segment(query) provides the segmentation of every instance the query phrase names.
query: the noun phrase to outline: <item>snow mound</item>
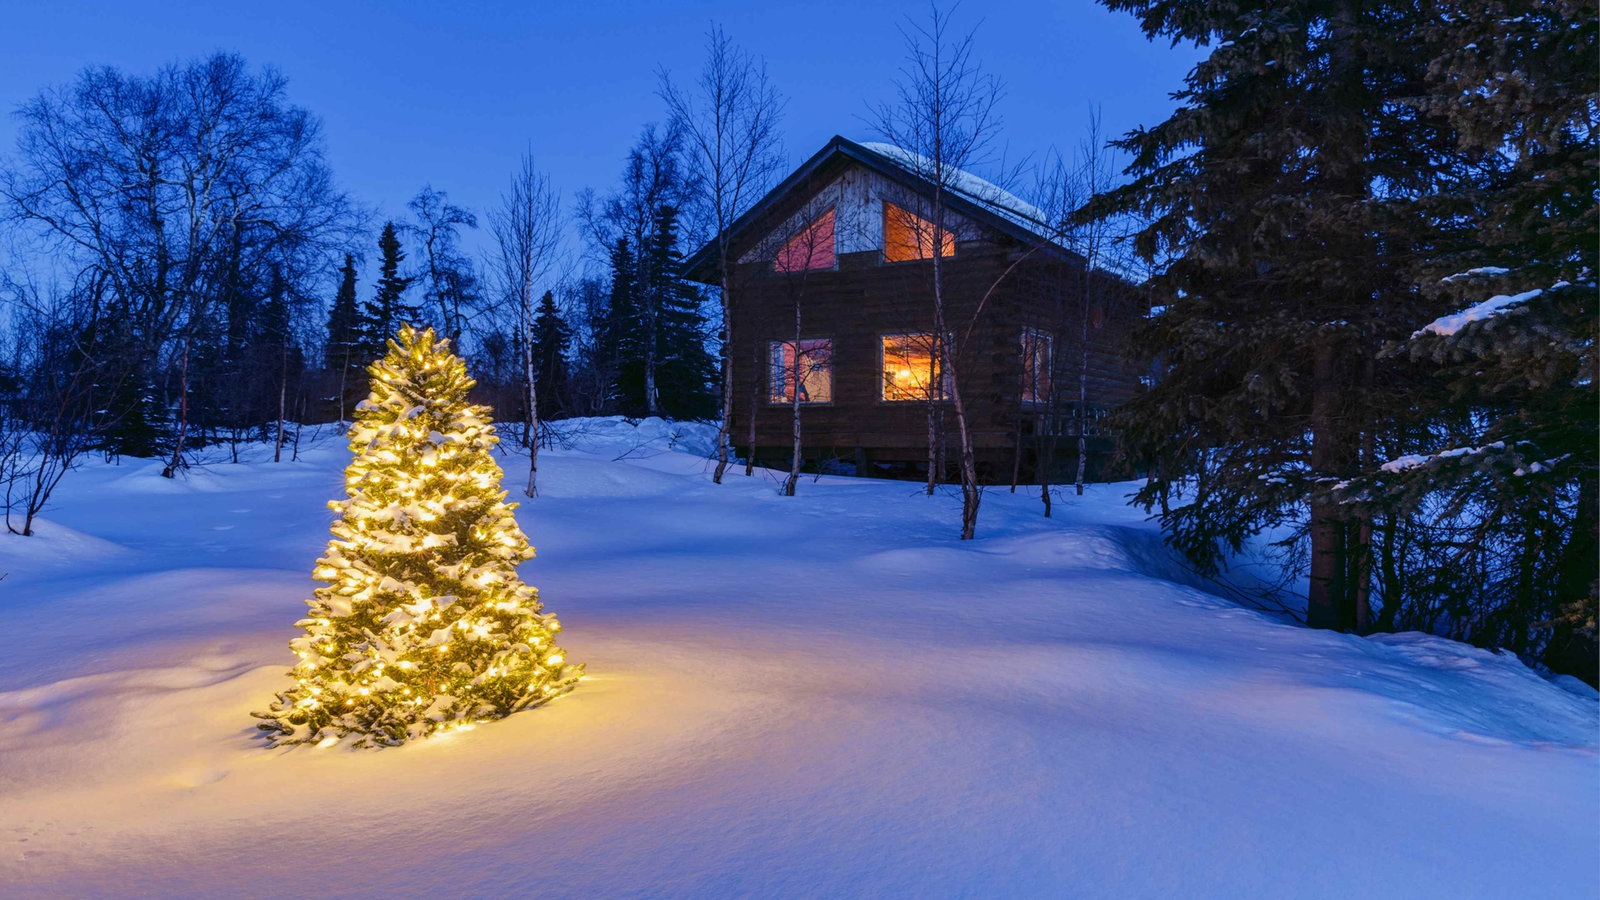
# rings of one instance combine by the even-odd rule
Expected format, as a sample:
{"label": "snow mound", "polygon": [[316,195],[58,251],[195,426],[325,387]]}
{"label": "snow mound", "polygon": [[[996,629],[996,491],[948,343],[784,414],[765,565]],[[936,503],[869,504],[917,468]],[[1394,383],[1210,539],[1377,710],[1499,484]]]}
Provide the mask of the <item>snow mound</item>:
{"label": "snow mound", "polygon": [[1552,690],[1552,683],[1531,670],[1512,654],[1500,653],[1427,634],[1413,632],[1371,636],[1366,642],[1389,652],[1372,654],[1375,660],[1382,660],[1385,685],[1380,692],[1406,707],[1410,716],[1458,736],[1510,743],[1559,745],[1592,749],[1596,745],[1594,692],[1591,688],[1587,696],[1563,690]]}
{"label": "snow mound", "polygon": [[[563,419],[544,423],[557,447],[597,456],[610,454],[612,458],[632,458],[670,452],[676,452],[704,458],[715,455],[718,426],[712,423],[691,421],[678,421],[652,417],[634,420],[618,416]],[[502,434],[511,434],[517,425],[501,425]]]}
{"label": "snow mound", "polygon": [[[62,525],[49,519],[36,517],[32,524],[33,535],[27,537],[0,528],[0,575],[12,567],[21,568],[71,566],[86,558],[113,558],[125,555],[128,551],[125,546]],[[20,518],[14,522],[20,528]]]}

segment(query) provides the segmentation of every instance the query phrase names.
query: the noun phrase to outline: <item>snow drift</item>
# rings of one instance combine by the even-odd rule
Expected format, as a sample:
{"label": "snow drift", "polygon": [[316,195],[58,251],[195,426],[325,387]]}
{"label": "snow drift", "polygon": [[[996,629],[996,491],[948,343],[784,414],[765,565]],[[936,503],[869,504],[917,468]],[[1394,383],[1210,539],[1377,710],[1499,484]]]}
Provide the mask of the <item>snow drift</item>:
{"label": "snow drift", "polygon": [[[312,563],[323,547],[346,453],[326,437],[295,462],[205,466],[174,482],[155,477],[153,462],[90,466],[68,477],[37,538],[0,538],[0,624],[10,644],[0,659],[0,883],[19,894],[361,895],[388,892],[565,896],[852,895],[915,896],[1595,896],[1600,795],[1595,692],[1543,679],[1513,658],[1418,634],[1367,639],[1302,629],[1186,584],[1141,514],[1122,505],[1127,486],[1097,485],[1042,520],[1032,499],[989,490],[977,542],[955,542],[959,496],[922,497],[915,484],[822,477],[783,499],[770,472],[711,485],[705,428],[601,419],[567,426],[560,448],[541,454],[542,496],[517,512],[540,555],[521,570],[565,625],[564,646],[591,673],[570,697],[470,732],[385,751],[265,749],[248,713],[283,686]],[[526,462],[504,457],[512,487]]]}

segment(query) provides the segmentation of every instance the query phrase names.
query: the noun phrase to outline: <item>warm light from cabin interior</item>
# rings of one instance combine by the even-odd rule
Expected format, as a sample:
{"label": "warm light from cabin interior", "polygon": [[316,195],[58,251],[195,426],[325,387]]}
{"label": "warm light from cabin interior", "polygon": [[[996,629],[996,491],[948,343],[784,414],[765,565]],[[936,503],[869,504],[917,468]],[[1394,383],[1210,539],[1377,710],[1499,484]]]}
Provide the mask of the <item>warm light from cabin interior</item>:
{"label": "warm light from cabin interior", "polygon": [[1039,330],[1030,328],[1022,331],[1022,353],[1023,373],[1022,402],[1039,403],[1048,402],[1051,389],[1051,336]]}
{"label": "warm light from cabin interior", "polygon": [[931,399],[941,399],[951,393],[948,374],[941,378],[937,364],[932,333],[889,334],[882,337],[882,398],[887,401],[930,400],[930,386],[936,386]]}
{"label": "warm light from cabin interior", "polygon": [[770,359],[771,365],[769,403],[794,403],[797,385],[800,403],[828,403],[832,401],[832,345],[830,339],[810,339],[798,341],[777,341],[770,344]]}
{"label": "warm light from cabin interior", "polygon": [[[895,262],[928,259],[933,257],[934,235],[934,226],[932,222],[891,203],[884,202],[884,258],[886,262]],[[946,230],[941,239],[941,256],[953,256],[955,248],[954,236]]]}
{"label": "warm light from cabin interior", "polygon": [[833,208],[829,208],[785,242],[779,250],[774,261],[774,269],[779,272],[796,272],[833,268],[836,261],[835,236],[835,214]]}

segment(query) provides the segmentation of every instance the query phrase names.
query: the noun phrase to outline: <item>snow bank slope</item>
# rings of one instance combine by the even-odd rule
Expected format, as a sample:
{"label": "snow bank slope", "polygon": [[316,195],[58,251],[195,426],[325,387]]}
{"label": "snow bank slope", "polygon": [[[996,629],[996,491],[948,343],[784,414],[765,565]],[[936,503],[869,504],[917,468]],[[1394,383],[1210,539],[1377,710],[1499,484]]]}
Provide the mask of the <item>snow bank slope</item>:
{"label": "snow bank slope", "polygon": [[[986,495],[979,542],[954,542],[958,496],[921,497],[915,485],[824,477],[783,499],[768,472],[712,486],[695,430],[609,421],[541,456],[542,495],[518,511],[540,554],[524,571],[566,626],[564,645],[592,674],[570,698],[461,735],[385,752],[262,749],[248,718],[282,682],[311,562],[321,549],[345,454],[333,440],[312,448],[300,463],[217,465],[170,483],[140,463],[75,472],[40,539],[0,538],[0,627],[11,639],[0,670],[0,894],[368,895],[381,892],[575,896],[1595,896],[1600,814],[1596,699],[1553,686],[1510,658],[1419,635],[1367,639],[1301,630],[1163,578],[1150,531],[1112,485],[1058,503],[1055,521],[1039,519],[1034,501],[997,490]],[[508,485],[520,488],[525,460],[507,457]]]}

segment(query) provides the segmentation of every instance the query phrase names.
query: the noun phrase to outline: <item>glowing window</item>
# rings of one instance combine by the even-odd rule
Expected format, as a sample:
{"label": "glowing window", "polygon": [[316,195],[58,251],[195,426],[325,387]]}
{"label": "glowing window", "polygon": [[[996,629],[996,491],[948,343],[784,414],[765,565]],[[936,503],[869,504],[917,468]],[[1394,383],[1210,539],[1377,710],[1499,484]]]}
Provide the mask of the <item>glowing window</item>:
{"label": "glowing window", "polygon": [[933,333],[885,334],[881,340],[882,398],[887,401],[900,401],[942,399],[950,394],[952,389],[948,373],[942,372]]}
{"label": "glowing window", "polygon": [[776,341],[769,344],[771,361],[769,403],[790,403],[794,401],[797,385],[800,403],[831,403],[832,374],[831,363],[831,339],[810,339],[798,341]]}
{"label": "glowing window", "polygon": [[785,242],[779,250],[774,261],[774,269],[779,272],[793,272],[833,268],[836,260],[835,239],[835,218],[834,209],[830,208]]}
{"label": "glowing window", "polygon": [[[932,222],[891,203],[884,202],[884,260],[890,262],[929,259],[933,257],[934,235],[934,226]],[[953,256],[955,247],[954,236],[947,229],[942,235],[940,256]]]}
{"label": "glowing window", "polygon": [[1023,370],[1022,401],[1032,403],[1042,403],[1048,401],[1051,389],[1051,336],[1037,329],[1023,329],[1021,343]]}

